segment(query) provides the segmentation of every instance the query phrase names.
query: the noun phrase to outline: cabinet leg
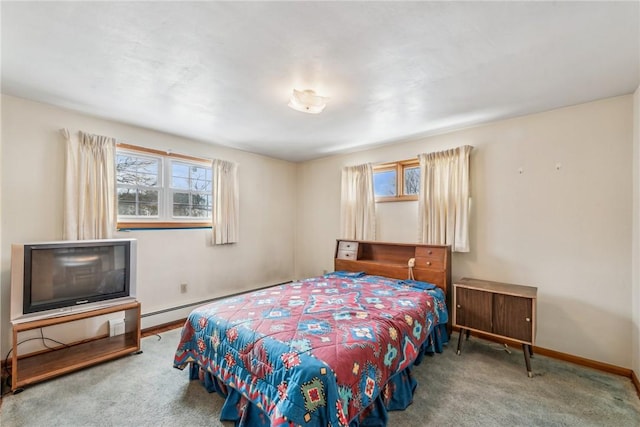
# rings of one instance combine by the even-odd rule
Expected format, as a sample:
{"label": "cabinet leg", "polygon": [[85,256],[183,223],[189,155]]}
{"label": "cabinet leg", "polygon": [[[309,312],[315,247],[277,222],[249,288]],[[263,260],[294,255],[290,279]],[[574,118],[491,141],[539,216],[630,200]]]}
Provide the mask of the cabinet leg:
{"label": "cabinet leg", "polygon": [[[461,353],[462,338],[463,334],[463,329],[460,329],[459,331],[459,335],[457,349],[457,355],[460,355]],[[466,332],[468,338],[469,331],[467,330]]]}
{"label": "cabinet leg", "polygon": [[531,345],[528,345],[528,346],[530,357],[533,357],[534,355],[533,350]]}
{"label": "cabinet leg", "polygon": [[468,341],[470,337],[470,330],[466,330],[465,337],[466,341]]}
{"label": "cabinet leg", "polygon": [[522,344],[525,361],[528,376],[531,378],[533,376],[531,368],[530,358],[531,346],[527,344]]}

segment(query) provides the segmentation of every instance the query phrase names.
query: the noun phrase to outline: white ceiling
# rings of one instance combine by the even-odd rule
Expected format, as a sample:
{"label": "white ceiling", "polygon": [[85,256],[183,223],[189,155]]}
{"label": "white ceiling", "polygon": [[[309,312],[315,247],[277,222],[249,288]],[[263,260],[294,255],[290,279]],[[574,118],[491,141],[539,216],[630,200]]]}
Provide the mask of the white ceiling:
{"label": "white ceiling", "polygon": [[[294,161],[301,161],[371,146],[410,139],[450,129],[633,92],[640,83],[640,5],[637,1],[623,2],[133,2],[2,2],[2,92],[152,129]],[[286,107],[292,89],[311,89],[331,99],[321,115],[304,114]]]}

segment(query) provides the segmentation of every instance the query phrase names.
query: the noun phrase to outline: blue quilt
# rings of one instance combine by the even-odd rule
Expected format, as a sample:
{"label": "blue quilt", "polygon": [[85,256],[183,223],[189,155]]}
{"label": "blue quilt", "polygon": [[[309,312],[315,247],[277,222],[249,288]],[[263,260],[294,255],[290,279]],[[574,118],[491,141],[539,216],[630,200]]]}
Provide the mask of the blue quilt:
{"label": "blue quilt", "polygon": [[214,388],[237,399],[233,411],[243,412],[250,408],[253,415],[237,414],[232,417],[238,424],[276,426],[303,425],[339,426],[356,425],[371,415],[386,418],[386,409],[401,409],[411,402],[415,383],[408,374],[410,367],[419,362],[423,354],[439,351],[448,338],[444,326],[448,319],[444,295],[440,289],[421,282],[402,281],[363,274],[337,272],[323,276],[277,286],[221,300],[194,310],[183,327],[181,339],[174,357],[174,366],[182,370],[191,362],[198,372],[210,374]]}

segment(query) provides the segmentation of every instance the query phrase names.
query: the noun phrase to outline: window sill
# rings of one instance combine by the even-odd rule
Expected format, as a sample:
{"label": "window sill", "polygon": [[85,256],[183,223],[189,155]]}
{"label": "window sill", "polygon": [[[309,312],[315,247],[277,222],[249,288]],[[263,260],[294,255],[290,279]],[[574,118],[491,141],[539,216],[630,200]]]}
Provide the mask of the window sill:
{"label": "window sill", "polygon": [[385,202],[392,202],[413,201],[417,201],[419,196],[415,195],[411,195],[409,196],[402,196],[380,197],[376,197],[375,200],[376,203],[380,202],[384,203]]}
{"label": "window sill", "polygon": [[212,228],[212,225],[210,221],[206,221],[202,222],[118,222],[117,226],[117,230],[121,231],[130,230],[148,230],[171,229],[189,229]]}

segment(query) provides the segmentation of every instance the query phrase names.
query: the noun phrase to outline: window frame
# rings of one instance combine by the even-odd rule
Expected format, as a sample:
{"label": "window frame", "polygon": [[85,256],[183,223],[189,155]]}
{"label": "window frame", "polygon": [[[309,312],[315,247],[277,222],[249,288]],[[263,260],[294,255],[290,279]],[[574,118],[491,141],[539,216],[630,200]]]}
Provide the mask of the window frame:
{"label": "window frame", "polygon": [[419,197],[419,194],[412,194],[410,195],[404,194],[405,189],[404,186],[404,179],[405,169],[409,169],[417,167],[419,168],[419,161],[417,157],[415,158],[399,161],[382,163],[372,166],[373,174],[379,172],[392,171],[396,172],[396,196],[375,196],[375,203],[382,202],[418,201]]}
{"label": "window frame", "polygon": [[202,158],[127,144],[119,143],[116,146],[116,153],[129,153],[143,157],[159,158],[160,162],[159,184],[155,187],[158,191],[158,216],[146,218],[131,216],[123,216],[117,215],[117,230],[154,229],[177,229],[200,228],[212,228],[212,223],[210,218],[204,221],[200,218],[189,219],[188,217],[180,217],[176,220],[172,220],[173,216],[173,200],[172,196],[175,190],[171,184],[172,161],[190,165],[212,169],[211,160]]}

